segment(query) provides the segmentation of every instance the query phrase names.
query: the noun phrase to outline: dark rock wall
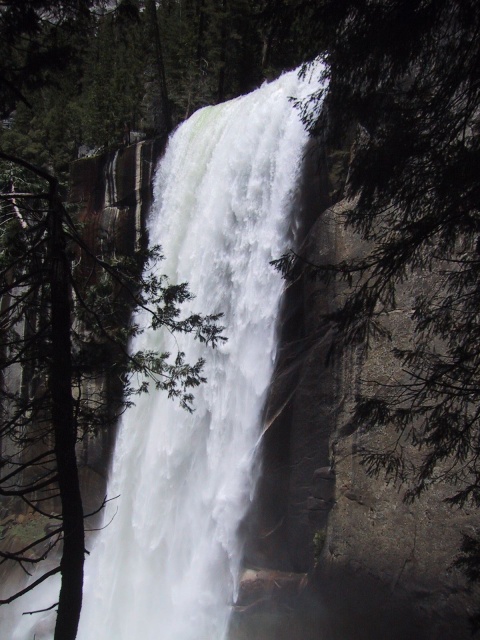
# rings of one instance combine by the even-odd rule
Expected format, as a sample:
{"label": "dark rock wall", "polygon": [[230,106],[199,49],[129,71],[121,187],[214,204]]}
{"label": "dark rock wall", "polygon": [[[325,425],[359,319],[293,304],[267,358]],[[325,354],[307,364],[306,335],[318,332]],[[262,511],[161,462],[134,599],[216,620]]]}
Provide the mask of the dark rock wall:
{"label": "dark rock wall", "polygon": [[[152,179],[157,161],[165,146],[166,140],[153,139],[101,155],[80,160],[71,166],[71,183],[69,197],[72,213],[83,225],[83,237],[90,251],[96,255],[101,255],[108,251],[132,255],[147,244],[146,219],[152,200]],[[110,427],[96,434],[90,434],[77,445],[80,481],[85,514],[92,513],[98,510],[106,493],[107,476],[116,429]],[[21,501],[13,498],[3,498],[0,502],[0,548],[4,552],[18,549],[44,535],[51,523]],[[87,383],[82,392],[84,397],[101,395],[109,400],[122,392],[119,381],[113,380],[102,374]],[[2,595],[9,595],[15,591],[15,585],[23,585],[24,574],[18,566],[7,563],[0,567],[0,591],[4,589]],[[9,369],[3,383],[16,390],[22,385],[25,374],[19,367]],[[9,447],[15,446],[6,438],[0,444],[2,455],[9,454]],[[94,518],[87,520],[87,527],[95,527]],[[87,262],[86,254],[76,258]]]}
{"label": "dark rock wall", "polygon": [[86,225],[85,238],[91,248],[101,251],[105,243],[114,247],[117,251],[130,254],[146,244],[145,223],[152,196],[152,179],[157,160],[165,145],[165,140],[155,139],[142,142],[101,155],[79,160],[71,165],[71,181],[69,201],[79,207],[78,216]]}
{"label": "dark rock wall", "polygon": [[[69,201],[75,208],[75,215],[83,225],[83,236],[90,250],[97,256],[111,251],[132,256],[137,251],[147,246],[146,218],[152,201],[152,181],[157,161],[165,146],[166,140],[154,139],[142,142],[101,155],[82,159],[72,164]],[[78,450],[81,478],[86,512],[96,509],[105,494],[107,472],[114,440],[114,429],[110,428],[84,440]],[[101,374],[95,382],[95,389],[86,390],[92,394],[100,392],[107,397],[114,397],[120,393],[119,381],[107,379]],[[83,255],[82,260],[89,261]]]}
{"label": "dark rock wall", "polygon": [[[326,363],[333,339],[321,324],[321,315],[336,308],[347,291],[343,285],[317,283],[303,277],[287,288],[277,365],[266,413],[262,475],[250,523],[251,540],[247,546],[246,565],[286,571],[309,572],[308,589],[312,608],[323,613],[316,619],[323,640],[338,638],[342,640],[377,639],[459,640],[470,637],[468,616],[473,614],[478,593],[470,592],[463,576],[450,566],[459,548],[461,533],[471,531],[480,521],[477,512],[451,509],[443,502],[449,491],[442,484],[433,487],[414,505],[403,503],[404,488],[381,477],[368,478],[358,456],[359,448],[371,445],[386,449],[395,437],[388,425],[374,434],[351,432],[347,424],[357,391],[374,381],[387,383],[400,374],[391,353],[392,346],[406,347],[411,337],[410,318],[413,298],[422,287],[430,286],[424,274],[408,282],[399,293],[398,306],[386,320],[393,334],[393,344],[378,344],[366,357],[358,350],[336,351]],[[361,240],[343,225],[343,214],[350,205],[346,200],[325,208],[327,180],[323,163],[307,157],[305,179],[310,221],[313,208],[319,215],[308,231],[300,252],[315,263],[345,260],[366,250]]]}
{"label": "dark rock wall", "polygon": [[[471,637],[468,616],[473,614],[478,593],[469,590],[463,575],[451,565],[460,548],[461,534],[480,524],[476,511],[453,509],[445,503],[450,488],[442,484],[434,485],[418,500],[411,505],[404,502],[405,489],[403,485],[387,481],[383,475],[375,478],[367,476],[358,452],[363,449],[387,450],[394,445],[397,435],[389,424],[371,433],[360,429],[353,432],[348,426],[348,419],[358,390],[378,389],[378,383],[387,385],[404,375],[392,355],[393,347],[407,348],[412,336],[411,315],[414,297],[425,287],[432,286],[431,275],[416,274],[398,290],[397,307],[384,319],[393,341],[377,342],[366,356],[353,348],[337,356],[332,364],[338,373],[338,409],[335,428],[330,435],[331,464],[335,472],[335,502],[329,516],[324,549],[314,575],[315,581],[337,622],[342,621],[342,637],[371,639],[387,637],[454,640]],[[337,252],[336,259],[347,259],[362,251],[362,244],[356,235],[342,224],[342,211],[349,206],[349,202],[341,202],[320,217],[312,232],[320,237],[326,225],[335,231]],[[407,453],[414,461],[419,455],[405,444]],[[314,244],[309,259],[315,260]],[[346,291],[336,291],[340,298]],[[317,260],[323,257],[319,250]]]}

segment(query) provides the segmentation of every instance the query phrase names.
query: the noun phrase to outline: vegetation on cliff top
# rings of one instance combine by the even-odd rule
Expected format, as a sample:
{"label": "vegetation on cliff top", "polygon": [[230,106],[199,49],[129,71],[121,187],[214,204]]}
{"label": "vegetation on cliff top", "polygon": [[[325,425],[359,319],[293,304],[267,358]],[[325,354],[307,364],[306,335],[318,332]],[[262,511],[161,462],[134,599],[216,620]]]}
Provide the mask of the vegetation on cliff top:
{"label": "vegetation on cliff top", "polygon": [[63,10],[65,14],[52,22],[48,14],[37,20],[32,16],[37,6],[31,1],[21,19],[8,9],[0,17],[1,33],[10,35],[0,45],[2,90],[0,106],[4,126],[0,130],[0,143],[4,152],[16,154],[20,148],[23,158],[49,169],[58,175],[67,174],[69,162],[77,158],[80,147],[85,152],[121,144],[125,138],[125,126],[148,136],[158,135],[170,130],[170,116],[165,120],[165,110],[171,114],[171,124],[175,125],[200,107],[219,102],[247,92],[286,68],[296,66],[304,59],[300,25],[295,21],[278,20],[276,4],[265,0],[162,0],[122,0],[114,11],[112,3],[85,1],[78,3],[52,3],[52,12]]}

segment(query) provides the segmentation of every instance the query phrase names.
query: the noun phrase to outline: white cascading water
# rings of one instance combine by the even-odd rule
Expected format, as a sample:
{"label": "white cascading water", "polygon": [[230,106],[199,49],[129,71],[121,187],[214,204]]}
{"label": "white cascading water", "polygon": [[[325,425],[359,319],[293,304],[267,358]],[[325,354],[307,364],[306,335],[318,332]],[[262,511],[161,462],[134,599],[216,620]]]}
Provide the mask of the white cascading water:
{"label": "white cascading water", "polygon": [[[282,288],[281,276],[268,264],[292,245],[292,204],[295,200],[307,136],[291,99],[306,98],[315,88],[293,71],[250,94],[224,104],[199,110],[174,133],[157,171],[154,202],[150,219],[150,243],[161,244],[166,258],[158,267],[173,283],[186,281],[196,298],[187,306],[203,313],[224,313],[222,321],[228,341],[213,351],[194,341],[191,336],[168,336],[148,331],[137,339],[133,349],[183,350],[192,362],[204,356],[207,382],[195,391],[195,413],[189,414],[159,391],[142,396],[125,415],[118,434],[108,494],[120,497],[109,504],[105,514],[106,527],[100,532],[87,562],[84,603],[78,639],[88,640],[223,640],[227,635],[230,607],[234,601],[243,550],[237,529],[251,501],[259,465],[256,453],[261,431],[261,414],[275,359],[276,319]],[[31,640],[31,634],[17,637]]]}

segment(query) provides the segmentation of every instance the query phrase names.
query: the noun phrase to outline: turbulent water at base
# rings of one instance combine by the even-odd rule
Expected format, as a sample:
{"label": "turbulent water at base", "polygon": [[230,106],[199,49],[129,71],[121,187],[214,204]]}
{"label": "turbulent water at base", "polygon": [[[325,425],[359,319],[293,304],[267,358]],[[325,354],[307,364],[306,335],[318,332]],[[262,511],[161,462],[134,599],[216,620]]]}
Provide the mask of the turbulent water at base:
{"label": "turbulent water at base", "polygon": [[159,268],[174,282],[187,281],[196,298],[189,307],[203,313],[222,312],[227,342],[213,352],[187,336],[174,339],[158,333],[144,333],[133,348],[186,351],[191,362],[200,356],[206,359],[205,374],[208,381],[195,392],[195,412],[189,415],[161,392],[144,395],[124,417],[118,434],[108,491],[109,496],[121,496],[109,504],[104,517],[110,524],[99,534],[86,566],[85,596],[79,635],[79,640],[221,640],[227,637],[230,607],[234,601],[242,554],[238,527],[251,501],[260,462],[256,457],[261,430],[262,410],[275,359],[276,320],[283,281],[268,263],[293,244],[295,232],[291,209],[296,198],[306,134],[291,99],[305,97],[314,89],[294,71],[244,97],[197,112],[175,132],[156,173],[154,202],[149,223],[150,243],[161,244],[166,258]]}

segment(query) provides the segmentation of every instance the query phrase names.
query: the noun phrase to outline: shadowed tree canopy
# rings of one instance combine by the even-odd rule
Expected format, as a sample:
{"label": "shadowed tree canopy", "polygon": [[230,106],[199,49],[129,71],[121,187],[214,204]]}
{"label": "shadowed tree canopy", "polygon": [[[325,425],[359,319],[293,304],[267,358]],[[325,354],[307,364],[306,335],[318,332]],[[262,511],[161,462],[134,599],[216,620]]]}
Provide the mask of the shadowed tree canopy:
{"label": "shadowed tree canopy", "polygon": [[45,84],[45,71],[65,68],[71,62],[72,48],[65,39],[65,33],[71,33],[78,29],[78,24],[89,20],[91,6],[100,4],[92,0],[53,0],[49,2],[42,0],[33,0],[11,1],[7,0],[1,4],[0,21],[0,103],[4,118],[19,100],[29,104],[24,94],[24,88]]}

